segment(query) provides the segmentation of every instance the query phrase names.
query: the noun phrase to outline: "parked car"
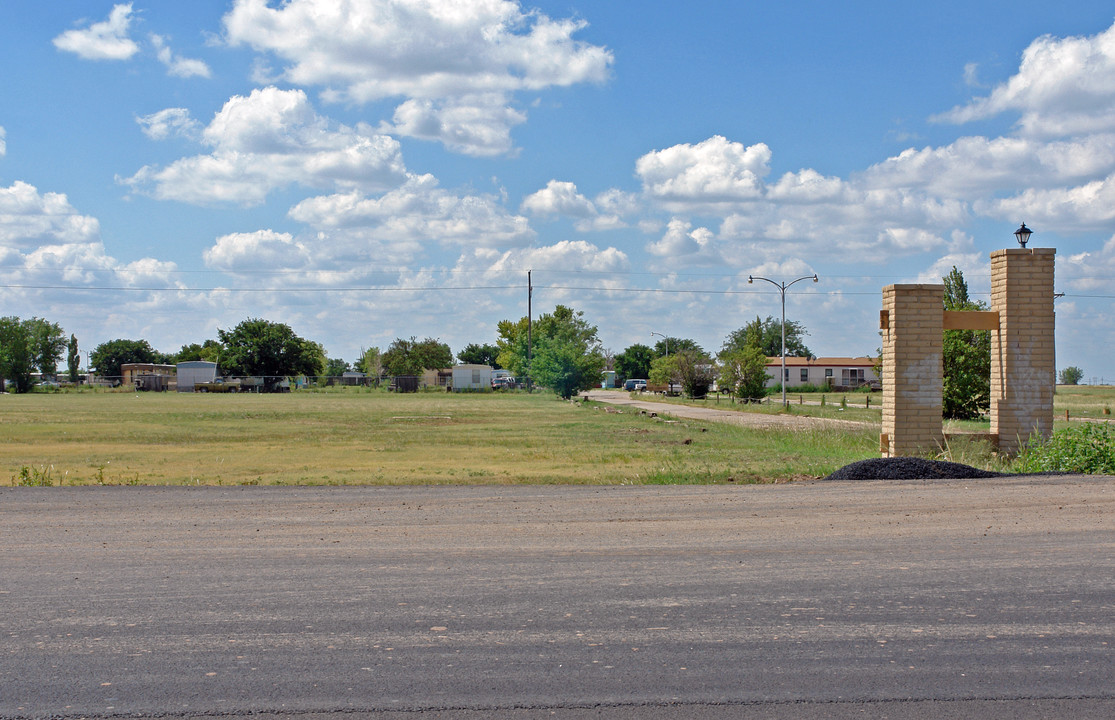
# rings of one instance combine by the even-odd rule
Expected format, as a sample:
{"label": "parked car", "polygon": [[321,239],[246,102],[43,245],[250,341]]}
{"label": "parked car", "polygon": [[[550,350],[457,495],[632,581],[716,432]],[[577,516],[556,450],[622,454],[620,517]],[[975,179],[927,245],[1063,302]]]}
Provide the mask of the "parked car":
{"label": "parked car", "polygon": [[629,391],[646,391],[647,381],[644,379],[627,379],[624,384],[624,390]]}

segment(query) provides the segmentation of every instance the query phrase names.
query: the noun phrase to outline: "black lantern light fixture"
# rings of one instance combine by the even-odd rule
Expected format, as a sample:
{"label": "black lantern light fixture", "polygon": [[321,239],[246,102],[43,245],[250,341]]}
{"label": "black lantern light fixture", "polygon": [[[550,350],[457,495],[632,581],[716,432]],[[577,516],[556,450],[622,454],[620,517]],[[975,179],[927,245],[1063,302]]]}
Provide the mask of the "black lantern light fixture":
{"label": "black lantern light fixture", "polygon": [[1032,232],[1023,222],[1019,228],[1014,233],[1020,246],[1025,249]]}

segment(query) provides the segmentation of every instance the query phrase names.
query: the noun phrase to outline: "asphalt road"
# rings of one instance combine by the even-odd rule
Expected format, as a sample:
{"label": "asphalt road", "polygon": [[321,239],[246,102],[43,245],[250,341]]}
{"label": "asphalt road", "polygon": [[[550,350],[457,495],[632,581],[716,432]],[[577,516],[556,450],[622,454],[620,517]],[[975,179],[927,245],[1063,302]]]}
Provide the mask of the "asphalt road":
{"label": "asphalt road", "polygon": [[113,716],[150,717],[236,716],[338,718],[784,718],[1111,718],[1115,712],[1115,478],[1015,478],[973,481],[826,483],[725,487],[109,488],[0,489],[0,718]]}

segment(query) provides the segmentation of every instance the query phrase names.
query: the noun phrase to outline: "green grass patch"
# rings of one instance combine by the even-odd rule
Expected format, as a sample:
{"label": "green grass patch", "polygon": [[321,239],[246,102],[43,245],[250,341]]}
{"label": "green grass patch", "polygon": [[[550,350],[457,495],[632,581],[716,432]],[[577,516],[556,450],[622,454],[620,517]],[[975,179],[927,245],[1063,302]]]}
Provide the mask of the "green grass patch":
{"label": "green grass patch", "polygon": [[609,484],[764,482],[824,475],[852,461],[872,456],[877,449],[877,428],[798,431],[753,430],[720,423],[671,422],[631,412],[607,412],[591,403],[568,403],[544,393],[400,394],[354,389],[350,392],[298,392],[282,395],[71,392],[1,396],[0,482],[11,484],[300,485],[568,483]]}

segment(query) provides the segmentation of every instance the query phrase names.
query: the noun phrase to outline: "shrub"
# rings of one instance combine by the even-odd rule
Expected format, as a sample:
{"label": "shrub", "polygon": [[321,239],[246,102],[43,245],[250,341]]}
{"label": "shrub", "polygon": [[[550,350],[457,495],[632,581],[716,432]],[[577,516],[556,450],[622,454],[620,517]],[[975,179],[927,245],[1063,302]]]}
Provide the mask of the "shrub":
{"label": "shrub", "polygon": [[1055,472],[1097,474],[1115,474],[1115,437],[1107,424],[1085,423],[1055,432],[1047,441],[1031,443],[1019,456],[1014,467],[1016,472],[1030,473],[1037,472]]}

